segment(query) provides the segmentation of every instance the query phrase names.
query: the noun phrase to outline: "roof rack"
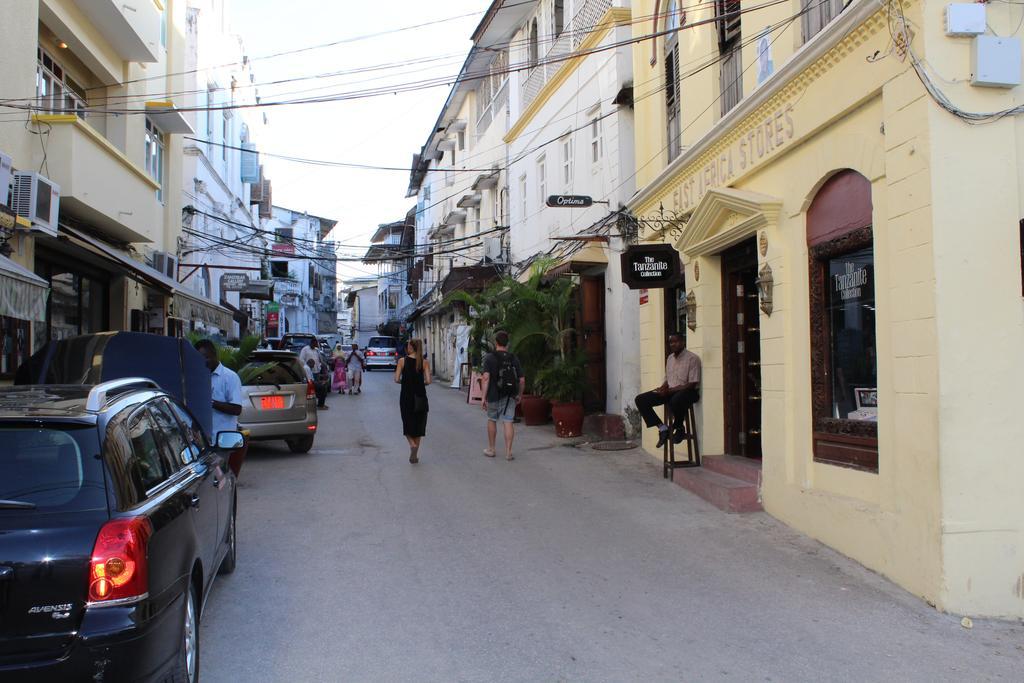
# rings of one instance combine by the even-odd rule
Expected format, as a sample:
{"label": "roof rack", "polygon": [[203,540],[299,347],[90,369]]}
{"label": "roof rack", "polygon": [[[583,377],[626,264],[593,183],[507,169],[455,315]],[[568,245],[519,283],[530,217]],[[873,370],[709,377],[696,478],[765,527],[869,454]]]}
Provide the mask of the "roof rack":
{"label": "roof rack", "polygon": [[89,392],[86,404],[86,410],[93,412],[101,410],[107,403],[109,395],[115,392],[133,387],[155,389],[159,390],[162,388],[154,381],[146,378],[134,377],[107,381],[93,387]]}

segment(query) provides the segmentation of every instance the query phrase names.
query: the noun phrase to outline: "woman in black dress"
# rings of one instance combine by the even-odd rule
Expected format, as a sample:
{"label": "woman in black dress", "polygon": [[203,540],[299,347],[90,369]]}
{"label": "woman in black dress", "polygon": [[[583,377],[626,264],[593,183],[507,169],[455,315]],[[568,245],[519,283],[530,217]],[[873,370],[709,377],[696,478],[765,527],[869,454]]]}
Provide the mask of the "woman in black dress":
{"label": "woman in black dress", "polygon": [[423,356],[423,344],[421,339],[411,339],[407,345],[405,357],[399,359],[395,372],[395,382],[401,384],[400,407],[404,434],[410,446],[409,463],[418,464],[418,455],[421,439],[425,434],[428,410],[426,387],[432,380],[430,366]]}

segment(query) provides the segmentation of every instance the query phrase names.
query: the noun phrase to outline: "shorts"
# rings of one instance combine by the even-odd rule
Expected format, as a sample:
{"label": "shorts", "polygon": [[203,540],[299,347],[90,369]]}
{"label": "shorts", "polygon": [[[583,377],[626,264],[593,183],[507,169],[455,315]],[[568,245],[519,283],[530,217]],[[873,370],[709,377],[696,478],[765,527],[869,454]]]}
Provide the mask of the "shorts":
{"label": "shorts", "polygon": [[358,368],[354,369],[349,369],[348,374],[349,384],[356,381],[361,381],[363,372],[362,368]]}
{"label": "shorts", "polygon": [[487,416],[490,421],[500,422],[514,422],[516,409],[516,401],[515,397],[500,398],[494,402],[489,402],[487,408]]}

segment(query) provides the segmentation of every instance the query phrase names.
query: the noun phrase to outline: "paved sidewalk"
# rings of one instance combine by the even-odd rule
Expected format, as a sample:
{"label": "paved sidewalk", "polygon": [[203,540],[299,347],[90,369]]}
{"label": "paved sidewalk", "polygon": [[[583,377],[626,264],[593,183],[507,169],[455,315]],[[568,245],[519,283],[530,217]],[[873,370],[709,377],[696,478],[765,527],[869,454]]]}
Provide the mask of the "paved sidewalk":
{"label": "paved sidewalk", "polygon": [[609,454],[568,447],[549,428],[519,428],[515,462],[482,457],[485,441],[483,412],[465,405],[464,396],[437,384],[430,388],[431,413],[418,467],[409,465],[390,373],[368,373],[362,397],[332,396],[313,453],[296,457],[277,445],[252,448],[241,479],[238,571],[217,583],[202,624],[204,681],[687,681],[698,680],[853,681],[1024,680],[1024,627],[976,619],[971,631],[877,576],[762,514],[730,516],[661,478],[660,463],[637,450]]}

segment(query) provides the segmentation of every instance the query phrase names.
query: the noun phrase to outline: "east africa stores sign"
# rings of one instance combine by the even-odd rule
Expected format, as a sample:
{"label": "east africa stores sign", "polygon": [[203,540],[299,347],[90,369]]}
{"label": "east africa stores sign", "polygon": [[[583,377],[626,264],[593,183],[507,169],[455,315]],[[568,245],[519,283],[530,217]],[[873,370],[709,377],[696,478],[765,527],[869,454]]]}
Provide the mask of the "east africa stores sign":
{"label": "east africa stores sign", "polygon": [[679,254],[671,245],[665,244],[643,245],[629,247],[621,256],[622,281],[632,289],[665,288],[677,286],[681,281],[681,268]]}

